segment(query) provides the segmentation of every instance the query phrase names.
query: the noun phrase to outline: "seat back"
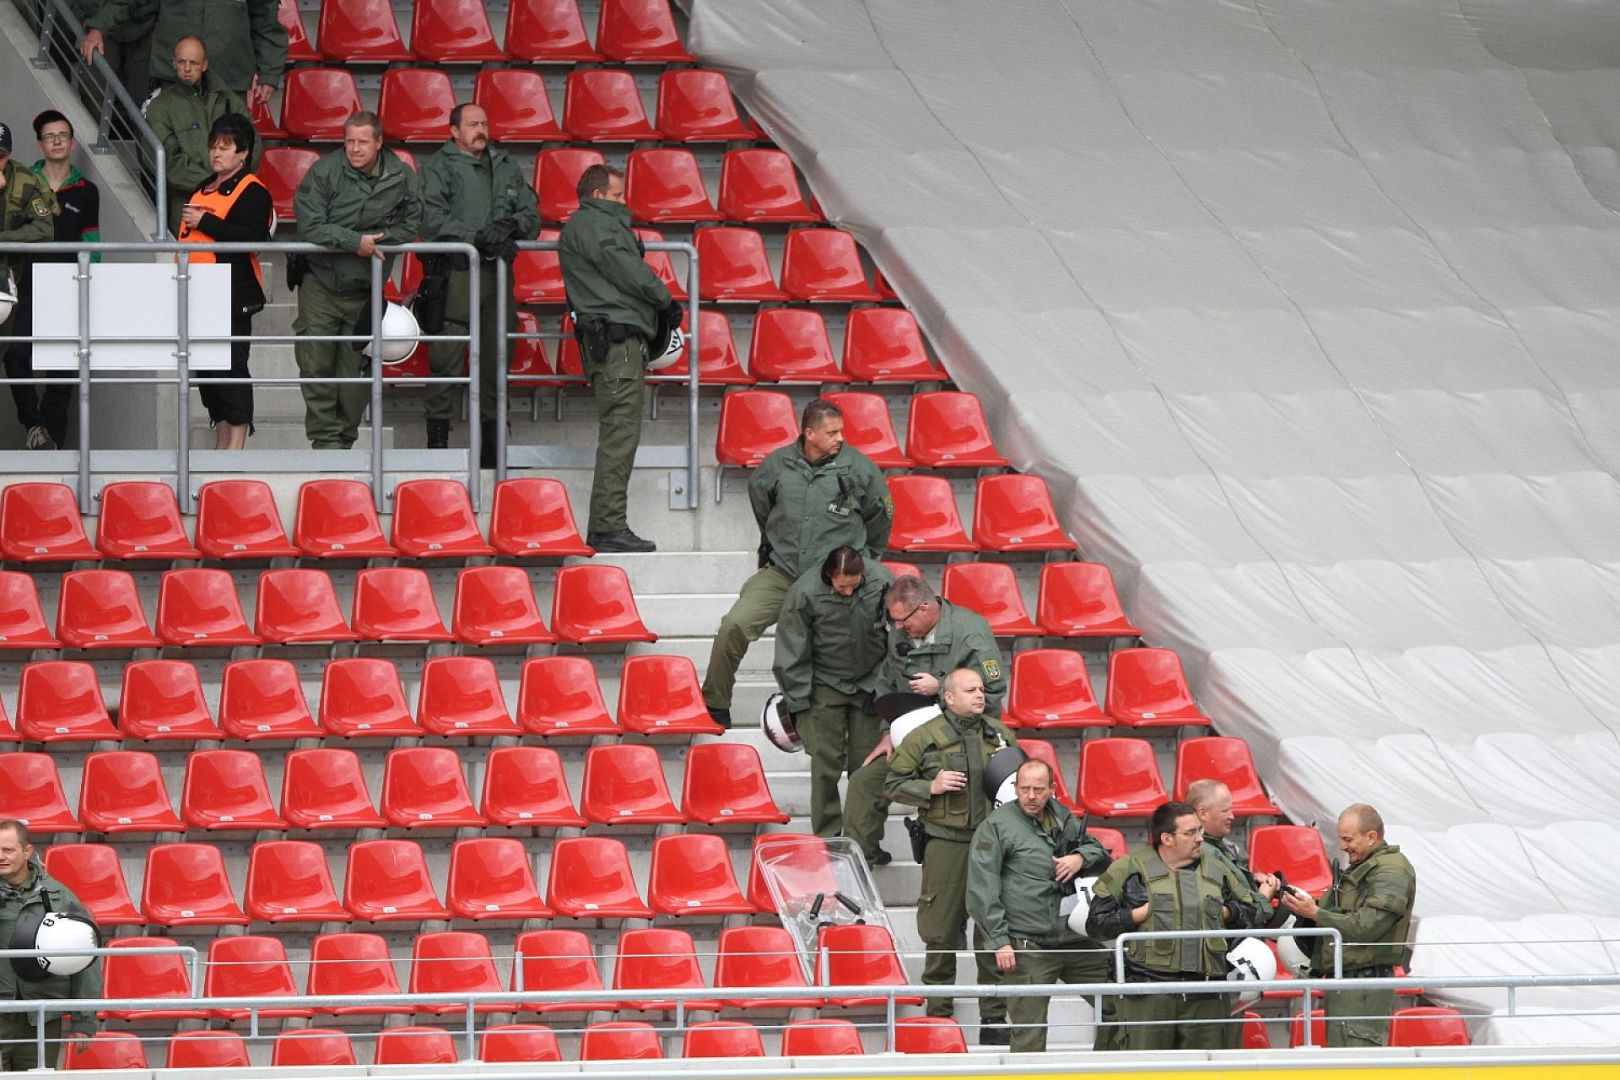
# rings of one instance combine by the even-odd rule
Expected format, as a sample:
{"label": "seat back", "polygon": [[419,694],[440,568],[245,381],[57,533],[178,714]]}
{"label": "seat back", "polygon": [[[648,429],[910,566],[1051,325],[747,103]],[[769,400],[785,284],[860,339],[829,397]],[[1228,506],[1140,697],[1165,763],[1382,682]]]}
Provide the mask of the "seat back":
{"label": "seat back", "polygon": [[721,414],[716,437],[716,456],[720,464],[753,467],[761,463],[769,453],[797,439],[800,434],[799,419],[788,396],[778,391],[745,390],[726,394],[721,403]]}

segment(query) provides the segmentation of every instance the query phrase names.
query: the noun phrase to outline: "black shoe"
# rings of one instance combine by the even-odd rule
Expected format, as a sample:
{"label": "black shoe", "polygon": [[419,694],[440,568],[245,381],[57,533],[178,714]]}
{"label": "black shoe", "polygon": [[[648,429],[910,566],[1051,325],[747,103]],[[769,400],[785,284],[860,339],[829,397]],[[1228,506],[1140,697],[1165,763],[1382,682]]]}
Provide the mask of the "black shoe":
{"label": "black shoe", "polygon": [[985,1045],[1010,1046],[1010,1029],[1005,1021],[980,1023],[978,1044]]}
{"label": "black shoe", "polygon": [[587,533],[586,543],[599,552],[622,553],[649,553],[657,551],[656,544],[652,541],[642,538],[626,527],[625,529],[604,533]]}
{"label": "black shoe", "polygon": [[430,420],[426,420],[426,448],[431,449],[447,449],[449,446],[450,422],[443,420]]}
{"label": "black shoe", "polygon": [[883,866],[888,865],[893,862],[893,856],[880,846],[871,857],[867,861],[874,866]]}
{"label": "black shoe", "polygon": [[709,706],[708,711],[711,718],[714,722],[723,728],[729,730],[732,725],[732,720],[729,708],[722,708]]}
{"label": "black shoe", "polygon": [[496,444],[497,430],[495,421],[480,421],[481,431],[480,467],[486,469],[494,469],[496,465]]}

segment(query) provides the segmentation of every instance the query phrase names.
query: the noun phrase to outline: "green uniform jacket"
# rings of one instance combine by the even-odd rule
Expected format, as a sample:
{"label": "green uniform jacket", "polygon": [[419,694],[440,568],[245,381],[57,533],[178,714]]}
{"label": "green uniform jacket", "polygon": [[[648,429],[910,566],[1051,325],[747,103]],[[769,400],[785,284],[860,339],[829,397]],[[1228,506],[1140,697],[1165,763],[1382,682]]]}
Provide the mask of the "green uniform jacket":
{"label": "green uniform jacket", "polygon": [[[1016,745],[1016,737],[994,716],[961,717],[942,709],[941,715],[920,725],[907,736],[889,759],[883,790],[888,800],[922,808],[919,816],[928,835],[963,842],[971,841],[974,831],[993,809],[983,791],[982,774],[988,759],[1003,746]],[[931,780],[943,769],[967,773],[967,781],[962,790],[936,795],[930,791]],[[977,753],[969,739],[978,741]]]}
{"label": "green uniform jacket", "polygon": [[886,548],[892,522],[892,504],[883,474],[863,453],[848,444],[813,465],[804,457],[801,438],[768,454],[749,480],[749,496],[755,518],[767,547],[769,562],[795,579],[819,565],[830,551],[846,544],[862,552],[870,564],[877,562]]}
{"label": "green uniform jacket", "polygon": [[94,27],[101,30],[106,41],[120,43],[137,41],[152,30],[156,22],[157,0],[141,0],[137,3],[129,3],[125,9],[126,17],[131,21],[115,24],[106,22],[100,14],[103,4],[100,0],[70,0],[70,9],[86,28]]}
{"label": "green uniform jacket", "polygon": [[[383,233],[383,244],[406,244],[417,237],[422,211],[418,175],[386,147],[380,151],[374,176],[362,173],[351,167],[341,149],[325,155],[312,166],[299,185],[293,201],[301,239],[334,250],[334,255],[310,255],[310,272],[331,290],[349,292],[367,289],[370,281],[370,261],[355,254],[362,234]],[[383,271],[386,276],[393,257],[389,257]]]}
{"label": "green uniform jacket", "polygon": [[85,22],[86,27],[107,32],[155,18],[150,68],[151,79],[161,84],[177,80],[172,65],[174,47],[182,36],[200,36],[208,50],[209,70],[236,93],[246,95],[256,72],[261,83],[280,87],[287,60],[289,34],[279,19],[279,0],[156,0],[155,9],[152,0],[107,0]]}
{"label": "green uniform jacket", "polygon": [[[1397,846],[1383,844],[1350,867],[1325,897],[1314,920],[1317,927],[1339,929],[1345,942],[1342,966],[1347,974],[1355,969],[1404,963],[1416,884],[1415,870]],[[1316,968],[1317,974],[1332,974],[1334,945],[1331,939],[1323,939]]]}
{"label": "green uniform jacket", "polygon": [[883,620],[882,597],[893,578],[888,569],[875,562],[868,565],[863,580],[851,596],[841,596],[822,577],[819,566],[806,571],[789,589],[777,622],[774,673],[790,714],[810,708],[812,686],[822,684],[851,695],[874,690],[885,655],[886,635]]}
{"label": "green uniform jacket", "polygon": [[671,304],[671,293],[645,261],[631,229],[632,217],[626,205],[611,201],[587,197],[565,223],[559,238],[559,256],[569,304],[575,313],[601,316],[613,323],[634,327],[645,338],[653,337],[657,315]]}
{"label": "green uniform jacket", "polygon": [[[15,925],[24,912],[62,911],[90,919],[90,913],[69,890],[46,874],[37,859],[31,863],[32,876],[18,889],[0,882],[0,942],[6,948],[11,946]],[[17,978],[10,961],[0,962],[0,1000],[42,999],[94,999],[102,996],[101,960],[97,958],[90,966],[75,975],[50,977],[38,983],[25,982]],[[91,1017],[86,1013],[69,1014],[79,1030],[89,1030]]]}
{"label": "green uniform jacket", "polygon": [[[5,188],[0,193],[0,242],[11,243],[48,242],[54,240],[55,220],[59,213],[59,206],[51,189],[30,169],[22,165],[14,156],[7,161],[3,170]],[[12,273],[20,290],[30,289],[29,272],[32,262],[30,258],[13,253],[0,253],[0,287],[4,286],[6,273]]]}
{"label": "green uniform jacket", "polygon": [[1206,855],[1214,857],[1223,862],[1237,879],[1247,887],[1246,894],[1242,897],[1248,903],[1269,905],[1254,886],[1253,875],[1248,869],[1248,859],[1247,854],[1240,845],[1229,836],[1222,838],[1213,838],[1206,836],[1203,841],[1202,850]]}
{"label": "green uniform jacket", "polygon": [[[473,159],[451,139],[422,163],[420,174],[423,207],[421,225],[422,239],[431,241],[472,243],[480,228],[497,219],[510,218],[517,222],[519,240],[532,240],[538,235],[540,224],[535,192],[521,171],[505,152],[489,145],[482,159]],[[465,269],[462,261],[457,259],[453,266]]]}
{"label": "green uniform jacket", "polygon": [[1032,940],[1046,947],[1073,945],[1085,939],[1071,931],[1059,908],[1065,891],[1054,875],[1054,858],[1078,843],[1077,853],[1083,856],[1082,876],[1096,876],[1112,861],[1102,843],[1082,831],[1080,820],[1054,799],[1049,800],[1039,820],[1026,814],[1015,800],[993,810],[974,834],[968,874],[967,901],[969,913],[987,941],[986,948],[997,949],[1010,944],[1013,937]]}
{"label": "green uniform jacket", "polygon": [[[249,115],[243,98],[216,76],[211,66],[195,87],[173,81],[161,87],[145,105],[145,117],[165,149],[167,186],[172,191],[188,196],[203,182],[214,175],[208,156],[208,136],[213,123],[225,114]],[[255,140],[253,164],[259,160],[259,141]]]}
{"label": "green uniform jacket", "polygon": [[887,666],[878,688],[880,694],[907,690],[909,676],[919,674],[932,674],[942,682],[950,672],[960,668],[971,668],[981,675],[985,689],[987,714],[1000,716],[1007,685],[1000,651],[987,621],[977,613],[939,598],[940,616],[934,628],[924,640],[912,643],[911,651],[902,658],[896,646],[911,640],[904,629],[889,630]]}
{"label": "green uniform jacket", "polygon": [[[1245,884],[1223,859],[1202,852],[1196,862],[1179,872],[1170,870],[1152,847],[1144,847],[1113,863],[1097,882],[1087,924],[1088,934],[1099,940],[1110,940],[1127,931],[1184,931],[1253,928],[1262,920],[1261,908],[1242,899]],[[1172,978],[1181,973],[1222,978],[1230,968],[1224,957],[1231,946],[1227,938],[1132,940],[1125,945],[1125,956],[1137,978]],[[1135,924],[1124,895],[1125,883],[1136,875],[1146,887],[1150,910],[1147,920],[1139,926]],[[1195,896],[1184,898],[1182,889],[1191,884]],[[1222,919],[1223,904],[1231,917]],[[1194,874],[1191,882],[1183,875]]]}

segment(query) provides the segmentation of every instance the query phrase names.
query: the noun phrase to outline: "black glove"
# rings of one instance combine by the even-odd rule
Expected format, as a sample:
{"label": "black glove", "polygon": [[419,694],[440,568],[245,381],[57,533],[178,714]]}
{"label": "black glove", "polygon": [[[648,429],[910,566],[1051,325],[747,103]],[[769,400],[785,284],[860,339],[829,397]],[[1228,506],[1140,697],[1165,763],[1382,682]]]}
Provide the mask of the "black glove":
{"label": "black glove", "polygon": [[1133,910],[1149,901],[1149,894],[1145,883],[1140,875],[1133,874],[1125,880],[1122,890],[1124,907]]}
{"label": "black glove", "polygon": [[517,253],[516,235],[519,227],[513,218],[502,218],[488,223],[479,230],[474,239],[474,245],[485,260],[503,259],[509,263],[515,260]]}
{"label": "black glove", "polygon": [[663,320],[672,328],[678,328],[681,324],[685,311],[683,306],[680,302],[672,300],[662,315]]}

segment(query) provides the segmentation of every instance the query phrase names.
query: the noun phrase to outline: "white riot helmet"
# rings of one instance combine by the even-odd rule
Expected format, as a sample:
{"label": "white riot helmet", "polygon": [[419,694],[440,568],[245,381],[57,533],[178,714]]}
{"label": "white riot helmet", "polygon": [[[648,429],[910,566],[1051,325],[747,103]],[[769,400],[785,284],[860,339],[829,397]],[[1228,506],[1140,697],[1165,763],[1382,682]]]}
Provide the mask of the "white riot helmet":
{"label": "white riot helmet", "polygon": [[1089,936],[1086,927],[1090,907],[1094,898],[1094,892],[1098,876],[1075,878],[1076,891],[1075,896],[1076,902],[1073,908],[1068,912],[1067,921],[1070,930],[1082,937]]}
{"label": "white riot helmet", "polygon": [[42,913],[29,913],[19,918],[15,926],[11,947],[15,949],[36,949],[44,951],[44,955],[16,957],[12,959],[13,970],[20,979],[29,982],[39,982],[48,978],[73,975],[90,966],[96,957],[89,955],[67,956],[52,956],[50,951],[95,948],[100,946],[99,932],[93,922],[80,916],[64,912],[49,911]]}
{"label": "white riot helmet", "polygon": [[663,351],[652,357],[647,366],[647,370],[653,372],[663,371],[677,363],[684,353],[686,342],[685,334],[678,326],[671,330]]}
{"label": "white riot helmet", "polygon": [[[1303,939],[1292,936],[1278,938],[1277,947],[1278,959],[1283,968],[1289,971],[1294,977],[1301,978],[1308,977],[1311,969],[1311,960],[1302,946]],[[1290,930],[1295,924],[1295,917],[1290,915],[1281,928]]]}
{"label": "white riot helmet", "polygon": [[[416,317],[410,309],[398,303],[388,302],[381,319],[382,351],[381,362],[385,365],[401,363],[410,357],[418,346],[421,332]],[[373,353],[373,343],[368,341],[362,351],[364,355],[370,357]],[[369,333],[369,327],[361,329],[360,333]]]}
{"label": "white riot helmet", "polygon": [[9,273],[4,281],[0,281],[0,324],[6,322],[10,317],[17,301],[17,288],[14,279]]}
{"label": "white riot helmet", "polygon": [[1014,744],[997,749],[986,764],[982,778],[984,794],[996,807],[1016,799],[1016,777],[1019,767],[1029,760],[1027,754]]}
{"label": "white riot helmet", "polygon": [[941,715],[941,710],[935,698],[905,691],[883,695],[874,703],[877,713],[890,723],[890,736],[893,746],[897,748],[902,744],[906,736],[927,721]]}
{"label": "white riot helmet", "polygon": [[798,753],[803,751],[802,740],[796,730],[793,718],[786,708],[784,695],[780,692],[773,693],[765,704],[761,719],[761,726],[769,740],[780,750],[790,753]]}
{"label": "white riot helmet", "polygon": [[[1227,976],[1229,981],[1273,981],[1277,974],[1277,958],[1261,938],[1243,938],[1226,955],[1226,959],[1231,968]],[[1239,995],[1240,1004],[1247,1005],[1259,999],[1261,993],[1257,990],[1247,990]]]}

